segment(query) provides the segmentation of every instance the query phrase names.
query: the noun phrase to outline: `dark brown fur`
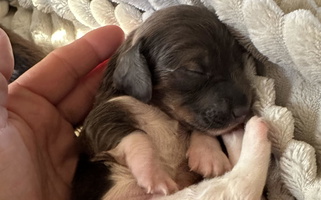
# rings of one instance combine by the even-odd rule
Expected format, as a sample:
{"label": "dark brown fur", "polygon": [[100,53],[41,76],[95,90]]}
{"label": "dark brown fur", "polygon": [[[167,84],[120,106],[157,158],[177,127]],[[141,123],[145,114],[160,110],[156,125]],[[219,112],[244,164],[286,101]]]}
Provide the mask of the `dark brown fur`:
{"label": "dark brown fur", "polygon": [[37,63],[46,56],[46,53],[38,46],[34,44],[34,43],[23,38],[17,34],[1,25],[0,24],[0,28],[2,28],[7,34],[10,40],[12,46],[14,58],[14,71],[9,81],[11,82],[18,78],[18,77],[26,71]]}
{"label": "dark brown fur", "polygon": [[[214,14],[203,8],[188,6],[179,6],[158,11],[137,29],[130,34],[127,39],[110,61],[97,96],[94,107],[85,121],[80,137],[81,145],[85,156],[88,160],[92,160],[103,151],[108,151],[117,146],[121,139],[139,129],[136,122],[130,112],[116,102],[106,102],[112,98],[124,95],[130,95],[141,101],[159,108],[168,115],[179,122],[190,131],[197,130],[213,135],[217,135],[244,121],[244,116],[248,114],[251,102],[251,92],[249,82],[245,78],[241,59],[242,49],[232,37],[225,26],[220,22]],[[79,166],[74,183],[75,185],[73,199],[100,199],[102,194],[114,184],[108,175],[108,165],[105,170],[103,162],[88,162]],[[104,170],[94,170],[88,166],[95,165]],[[84,194],[93,190],[98,191],[93,195]],[[94,175],[96,179],[92,176],[85,177],[89,174]],[[86,164],[88,169],[86,174]]]}

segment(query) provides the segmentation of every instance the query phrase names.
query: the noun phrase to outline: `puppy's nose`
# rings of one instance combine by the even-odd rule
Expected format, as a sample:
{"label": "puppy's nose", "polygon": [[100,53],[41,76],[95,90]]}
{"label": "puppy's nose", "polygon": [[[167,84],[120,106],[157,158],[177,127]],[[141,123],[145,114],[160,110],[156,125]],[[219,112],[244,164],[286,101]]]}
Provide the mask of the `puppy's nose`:
{"label": "puppy's nose", "polygon": [[243,117],[244,116],[248,115],[250,111],[250,107],[248,106],[238,106],[233,109],[233,114],[235,118]]}

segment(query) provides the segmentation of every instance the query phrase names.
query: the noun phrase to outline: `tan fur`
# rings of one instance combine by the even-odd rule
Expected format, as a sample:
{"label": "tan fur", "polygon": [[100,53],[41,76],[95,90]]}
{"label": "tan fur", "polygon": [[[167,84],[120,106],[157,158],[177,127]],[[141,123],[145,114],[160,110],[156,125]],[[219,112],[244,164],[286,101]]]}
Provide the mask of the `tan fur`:
{"label": "tan fur", "polygon": [[222,175],[226,172],[231,170],[232,166],[226,154],[222,150],[220,143],[216,137],[212,137],[206,134],[198,132],[199,131],[194,131],[191,136],[190,145],[187,153],[189,160],[189,167],[194,171],[202,175],[207,178],[214,177]]}
{"label": "tan fur", "polygon": [[[174,194],[169,196],[151,195],[147,195],[143,192],[134,194],[132,193],[128,193],[124,195],[125,191],[140,191],[135,184],[135,180],[131,177],[130,172],[123,167],[115,166],[114,170],[116,173],[112,176],[119,182],[118,186],[105,196],[104,200],[110,200],[108,199],[119,200],[192,200],[256,200],[263,199],[262,194],[266,179],[269,164],[271,149],[271,144],[267,137],[268,129],[262,119],[255,116],[246,125],[242,147],[242,152],[239,160],[232,171],[220,177],[212,179],[205,180],[196,185],[192,185]],[[239,141],[243,134],[239,132],[234,132],[230,137],[236,137],[234,141]],[[177,146],[181,146],[178,142]]]}
{"label": "tan fur", "polygon": [[205,180],[198,184],[184,189],[170,196],[153,198],[153,200],[256,200],[263,199],[262,194],[266,179],[269,165],[271,149],[271,143],[268,139],[268,130],[267,126],[262,119],[255,116],[247,123],[245,130],[241,155],[239,160],[231,172],[228,173],[223,176],[212,179]]}
{"label": "tan fur", "polygon": [[[187,161],[186,154],[189,143],[188,134],[181,129],[177,121],[173,120],[157,108],[145,104],[129,96],[121,96],[113,99],[110,101],[119,101],[131,111],[136,118],[140,127],[150,138],[155,147],[154,147],[158,154],[165,170],[180,187],[183,188],[196,182],[199,178],[199,176],[190,171],[187,165]],[[141,188],[139,188],[135,179],[128,168],[114,163],[111,168],[111,171],[113,171],[112,178],[116,183],[104,197],[103,200],[126,199],[136,199],[134,198],[148,199],[153,196],[148,194]],[[132,137],[132,134],[126,137]]]}

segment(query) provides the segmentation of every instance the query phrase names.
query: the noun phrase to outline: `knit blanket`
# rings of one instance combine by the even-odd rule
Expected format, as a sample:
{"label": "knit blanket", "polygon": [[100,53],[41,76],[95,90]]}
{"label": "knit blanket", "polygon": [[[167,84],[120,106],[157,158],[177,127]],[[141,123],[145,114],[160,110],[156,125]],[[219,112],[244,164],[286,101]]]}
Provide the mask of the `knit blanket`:
{"label": "knit blanket", "polygon": [[181,4],[198,5],[204,5],[217,14],[222,22],[226,24],[237,39],[251,54],[257,61],[257,67],[264,71],[263,76],[251,75],[252,84],[257,95],[253,108],[259,115],[263,116],[270,126],[270,138],[272,142],[273,154],[266,187],[268,199],[286,200],[295,199],[321,199],[321,92],[321,0],[170,0],[29,0],[14,0],[10,1],[0,1],[0,23],[15,31],[24,37],[44,47],[49,51],[60,46],[67,44],[89,31],[101,26],[112,24],[118,25],[127,33],[134,29],[156,10],[169,6]]}

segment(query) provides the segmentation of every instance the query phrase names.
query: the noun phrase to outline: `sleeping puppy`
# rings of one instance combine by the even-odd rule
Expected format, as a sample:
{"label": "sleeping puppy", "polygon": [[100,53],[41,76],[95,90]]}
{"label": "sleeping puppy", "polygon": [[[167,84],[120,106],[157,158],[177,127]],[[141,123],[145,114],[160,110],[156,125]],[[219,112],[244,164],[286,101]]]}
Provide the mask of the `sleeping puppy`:
{"label": "sleeping puppy", "polygon": [[224,154],[216,137],[222,135],[233,132],[238,135],[235,128],[241,125],[250,113],[252,95],[250,84],[245,76],[242,61],[242,49],[230,34],[225,26],[217,19],[216,15],[204,8],[182,5],[164,9],[156,12],[137,29],[131,33],[110,61],[97,96],[94,107],[86,119],[79,137],[83,154],[80,160],[74,181],[73,199],[151,199],[160,194],[169,194],[199,181],[201,177],[212,177],[224,174],[236,163],[242,138],[237,135],[237,142],[226,146],[230,159]]}

